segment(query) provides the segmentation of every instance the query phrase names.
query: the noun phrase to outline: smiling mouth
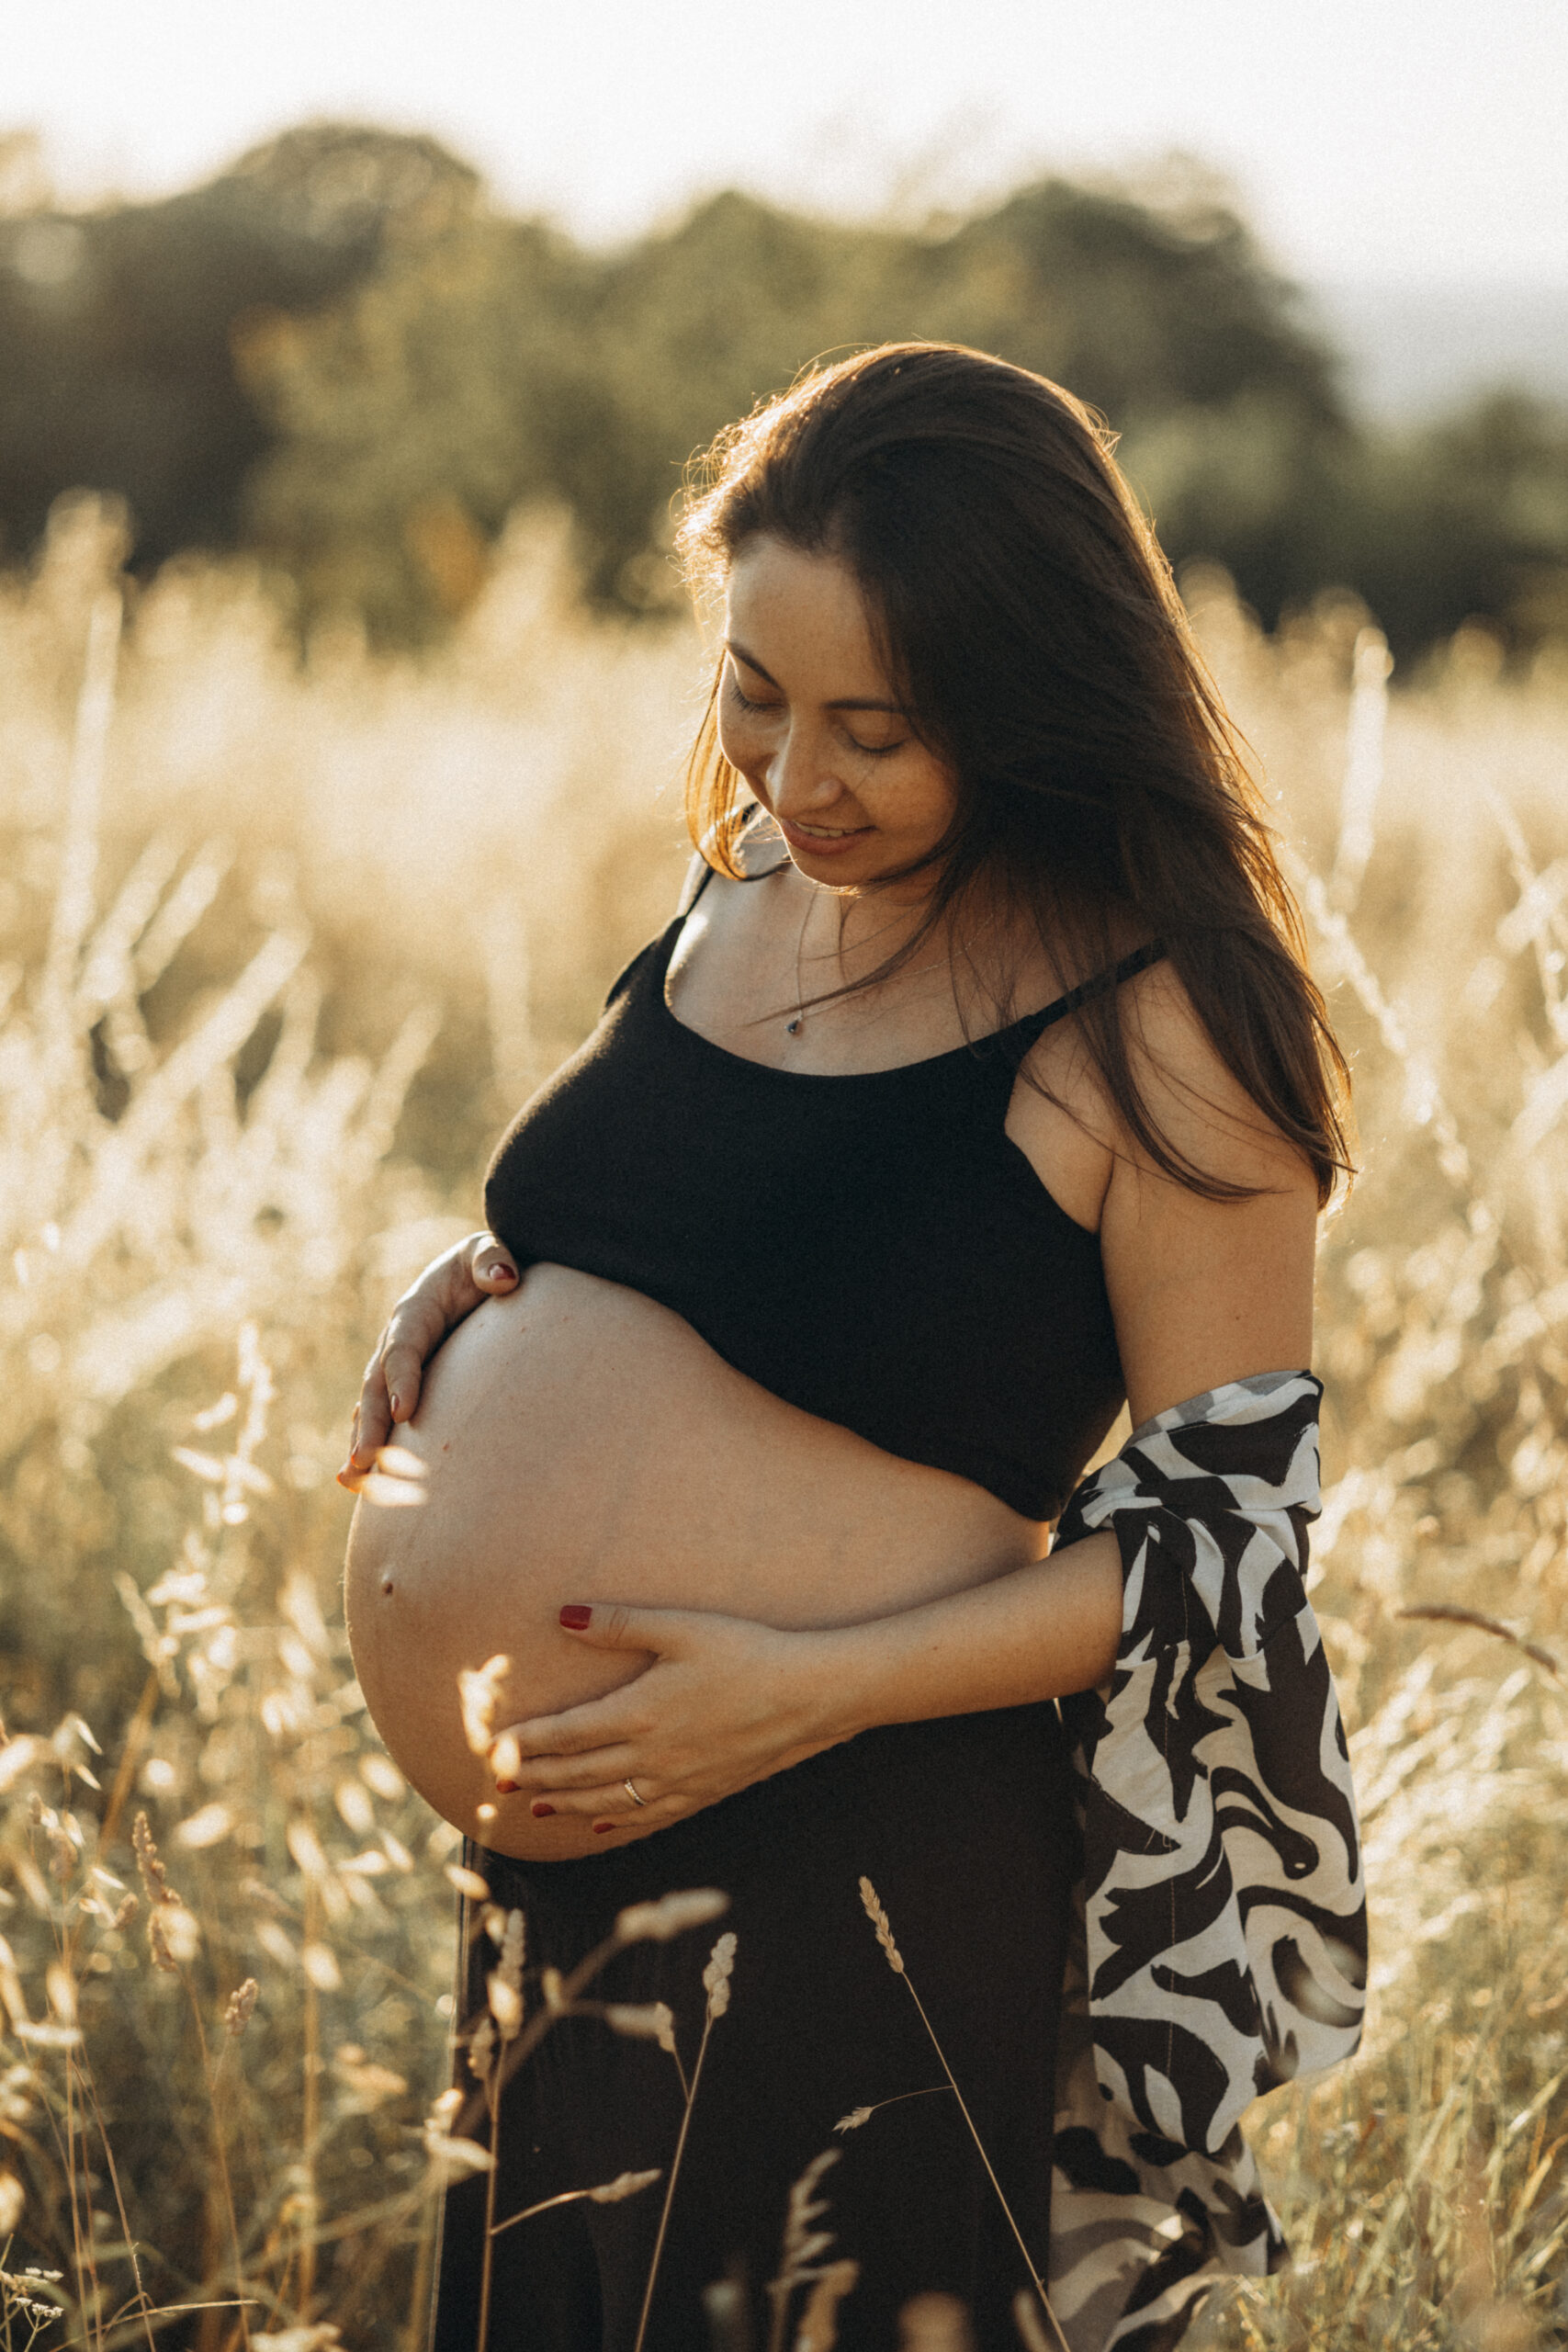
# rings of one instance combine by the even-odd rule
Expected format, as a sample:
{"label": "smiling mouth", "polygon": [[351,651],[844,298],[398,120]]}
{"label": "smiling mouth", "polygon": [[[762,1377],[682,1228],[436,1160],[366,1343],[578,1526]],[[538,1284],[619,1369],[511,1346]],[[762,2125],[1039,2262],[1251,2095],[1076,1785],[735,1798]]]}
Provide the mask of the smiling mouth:
{"label": "smiling mouth", "polygon": [[834,841],[849,838],[852,835],[874,830],[869,825],[852,828],[831,828],[811,825],[797,820],[784,820],[789,829],[808,838]]}

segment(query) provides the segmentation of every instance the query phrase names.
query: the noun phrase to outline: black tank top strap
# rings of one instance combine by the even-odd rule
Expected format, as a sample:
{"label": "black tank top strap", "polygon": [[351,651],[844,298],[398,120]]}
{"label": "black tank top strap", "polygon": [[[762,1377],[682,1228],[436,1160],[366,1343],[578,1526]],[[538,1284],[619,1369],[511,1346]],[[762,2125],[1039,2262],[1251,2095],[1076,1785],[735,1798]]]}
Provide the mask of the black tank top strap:
{"label": "black tank top strap", "polygon": [[1026,1055],[1044,1031],[1091,1000],[1115,990],[1126,980],[1165,958],[1168,951],[1163,942],[1154,941],[1135,950],[1069,990],[1035,1013],[1025,1015],[1002,1033],[1019,1060]]}

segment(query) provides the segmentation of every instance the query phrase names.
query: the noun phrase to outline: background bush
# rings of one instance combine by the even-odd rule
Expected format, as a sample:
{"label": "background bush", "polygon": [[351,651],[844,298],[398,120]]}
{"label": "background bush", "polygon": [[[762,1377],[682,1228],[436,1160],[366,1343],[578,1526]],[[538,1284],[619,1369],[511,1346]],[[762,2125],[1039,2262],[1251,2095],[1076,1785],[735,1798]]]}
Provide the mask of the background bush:
{"label": "background bush", "polygon": [[1047,178],[973,216],[905,228],[808,218],[731,191],[615,252],[587,251],[547,222],[498,212],[473,171],[431,139],[321,124],[284,134],[197,190],[76,217],[34,209],[0,221],[0,529],[15,557],[34,546],[54,497],[84,484],[128,501],[139,571],[184,548],[254,550],[288,591],[299,623],[352,611],[387,645],[432,639],[474,601],[508,515],[522,503],[551,499],[570,512],[585,590],[595,605],[666,614],[678,599],[663,550],[682,465],[719,426],[786,384],[814,356],[889,337],[955,337],[1045,372],[1104,410],[1173,560],[1218,560],[1269,627],[1328,587],[1349,586],[1369,601],[1403,659],[1480,616],[1522,650],[1568,627],[1568,422],[1542,403],[1506,396],[1402,435],[1353,414],[1335,355],[1212,176],[1190,165],[1137,190]]}

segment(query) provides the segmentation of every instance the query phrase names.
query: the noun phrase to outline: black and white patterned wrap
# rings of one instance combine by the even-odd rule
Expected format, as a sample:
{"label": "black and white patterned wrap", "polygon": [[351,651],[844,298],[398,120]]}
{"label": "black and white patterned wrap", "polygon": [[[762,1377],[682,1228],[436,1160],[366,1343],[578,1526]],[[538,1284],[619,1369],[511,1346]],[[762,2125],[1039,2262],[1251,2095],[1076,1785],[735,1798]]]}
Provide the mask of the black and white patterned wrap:
{"label": "black and white patterned wrap", "polygon": [[1359,1831],[1344,1732],[1318,1627],[1305,1593],[1306,1525],[1319,1511],[1318,1382],[1307,1373],[1280,1373],[1228,1384],[1151,1419],[1073,1494],[1056,1534],[1058,1547],[1106,1527],[1119,1542],[1126,1584],[1122,1640],[1110,1685],[1062,1702],[1080,1776],[1084,1847],[1083,1902],[1062,2025],[1052,2239],[1052,2301],[1073,2352],[1163,2352],[1179,2340],[1206,2290],[1226,2274],[1263,2275],[1289,2258],[1238,2124],[1251,2099],[1280,2083],[1339,2063],[1357,2048],[1365,1997],[1366,1920]]}

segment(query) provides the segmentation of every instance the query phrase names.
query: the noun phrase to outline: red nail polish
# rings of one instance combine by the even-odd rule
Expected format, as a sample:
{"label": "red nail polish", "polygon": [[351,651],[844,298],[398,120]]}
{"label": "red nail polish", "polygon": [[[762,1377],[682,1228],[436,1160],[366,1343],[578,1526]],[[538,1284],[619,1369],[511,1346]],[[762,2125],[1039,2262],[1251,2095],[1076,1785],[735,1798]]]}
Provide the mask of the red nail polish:
{"label": "red nail polish", "polygon": [[591,1624],[592,1611],[590,1606],[582,1604],[567,1604],[559,1610],[559,1623],[565,1628],[571,1630],[584,1630]]}
{"label": "red nail polish", "polygon": [[605,1822],[593,1824],[593,1833],[597,1835],[610,1834],[617,1826],[615,1822]]}
{"label": "red nail polish", "polygon": [[495,1783],[497,1792],[503,1795],[509,1795],[517,1792],[522,1785],[504,1779],[498,1779]]}
{"label": "red nail polish", "polygon": [[[543,1800],[536,1800],[530,1807],[531,1815],[538,1820],[555,1816],[557,1808]],[[509,1787],[507,1792],[512,1792]]]}

